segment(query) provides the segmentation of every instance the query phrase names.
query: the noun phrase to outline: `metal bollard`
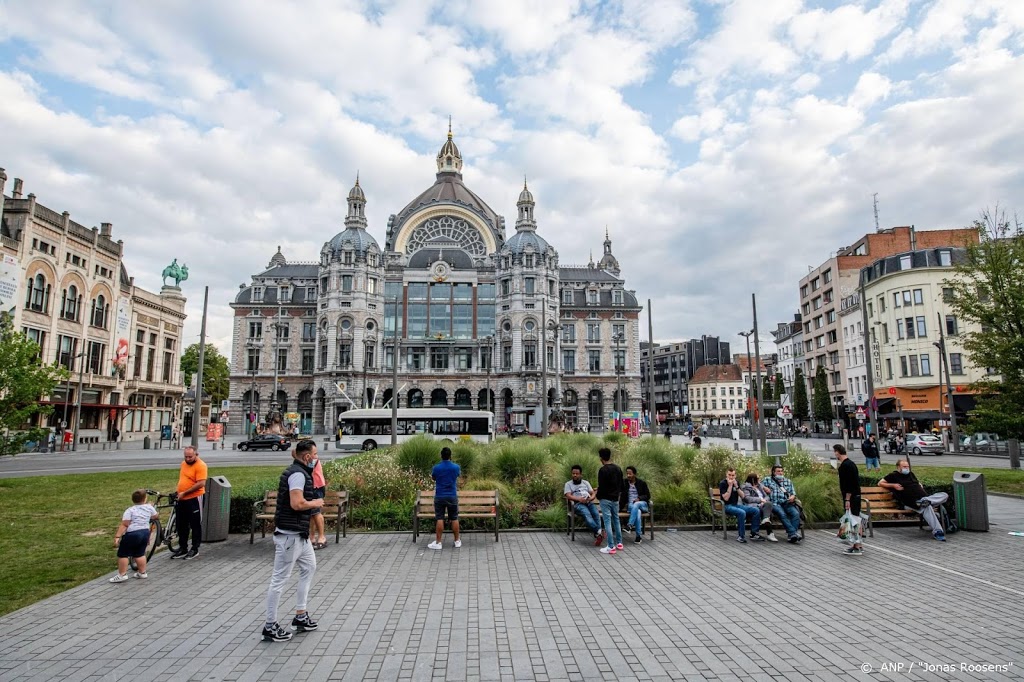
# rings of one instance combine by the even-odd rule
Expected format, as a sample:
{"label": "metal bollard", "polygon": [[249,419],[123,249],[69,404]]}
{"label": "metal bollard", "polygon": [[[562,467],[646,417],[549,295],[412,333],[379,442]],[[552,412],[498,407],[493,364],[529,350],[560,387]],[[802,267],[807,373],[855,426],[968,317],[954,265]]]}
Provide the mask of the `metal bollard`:
{"label": "metal bollard", "polygon": [[1016,439],[1011,439],[1007,441],[1010,461],[1010,465],[1011,469],[1020,469],[1020,441]]}

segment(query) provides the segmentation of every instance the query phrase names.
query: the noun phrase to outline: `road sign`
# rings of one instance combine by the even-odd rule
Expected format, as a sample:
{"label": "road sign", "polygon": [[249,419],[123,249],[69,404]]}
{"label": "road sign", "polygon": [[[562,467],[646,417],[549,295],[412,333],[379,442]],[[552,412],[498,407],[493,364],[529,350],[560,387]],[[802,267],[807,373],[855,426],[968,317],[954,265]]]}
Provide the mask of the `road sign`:
{"label": "road sign", "polygon": [[890,387],[888,390],[888,394],[891,395],[896,395],[897,392],[895,387]]}
{"label": "road sign", "polygon": [[865,412],[863,408],[863,407],[858,406],[857,410],[856,411],[856,418],[862,421],[865,417]]}
{"label": "road sign", "polygon": [[221,400],[221,406],[220,408],[222,412],[225,412],[230,410],[230,400]]}
{"label": "road sign", "polygon": [[792,411],[789,405],[784,405],[781,410],[781,416],[784,418],[791,418],[792,414]]}
{"label": "road sign", "polygon": [[780,405],[779,401],[762,401],[762,405],[764,409],[779,409]]}

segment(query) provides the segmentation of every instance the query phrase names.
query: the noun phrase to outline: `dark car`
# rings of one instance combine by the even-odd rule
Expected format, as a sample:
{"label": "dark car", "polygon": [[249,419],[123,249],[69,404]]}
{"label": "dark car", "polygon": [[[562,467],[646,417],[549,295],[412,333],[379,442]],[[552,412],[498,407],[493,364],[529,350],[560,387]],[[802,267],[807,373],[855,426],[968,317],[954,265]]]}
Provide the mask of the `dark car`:
{"label": "dark car", "polygon": [[515,438],[521,436],[527,436],[532,435],[524,424],[517,424],[510,427],[508,434],[510,438]]}
{"label": "dark car", "polygon": [[268,449],[276,451],[289,449],[291,445],[289,438],[285,436],[273,434],[265,434],[263,435],[258,435],[238,445],[238,449],[243,451],[261,449]]}

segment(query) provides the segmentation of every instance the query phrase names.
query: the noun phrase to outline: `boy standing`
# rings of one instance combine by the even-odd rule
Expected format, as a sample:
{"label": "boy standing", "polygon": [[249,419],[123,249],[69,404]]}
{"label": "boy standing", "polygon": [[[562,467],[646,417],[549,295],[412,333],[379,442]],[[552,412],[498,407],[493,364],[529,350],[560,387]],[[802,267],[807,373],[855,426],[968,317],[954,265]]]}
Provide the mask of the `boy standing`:
{"label": "boy standing", "polygon": [[146,491],[141,489],[133,492],[132,497],[133,506],[126,509],[122,516],[122,521],[115,534],[114,545],[117,550],[118,564],[118,573],[108,581],[112,583],[120,583],[128,580],[129,559],[134,557],[138,570],[133,574],[136,579],[147,579],[147,561],[145,555],[150,540],[150,522],[158,517],[158,512],[152,505],[148,504]]}
{"label": "boy standing", "polygon": [[452,528],[455,548],[461,548],[460,530],[458,518],[458,505],[457,480],[461,474],[461,470],[458,464],[451,461],[452,454],[450,448],[444,447],[441,451],[441,462],[434,466],[431,473],[431,477],[435,482],[435,492],[434,501],[436,526],[435,530],[436,540],[427,546],[433,550],[440,550],[446,512]]}

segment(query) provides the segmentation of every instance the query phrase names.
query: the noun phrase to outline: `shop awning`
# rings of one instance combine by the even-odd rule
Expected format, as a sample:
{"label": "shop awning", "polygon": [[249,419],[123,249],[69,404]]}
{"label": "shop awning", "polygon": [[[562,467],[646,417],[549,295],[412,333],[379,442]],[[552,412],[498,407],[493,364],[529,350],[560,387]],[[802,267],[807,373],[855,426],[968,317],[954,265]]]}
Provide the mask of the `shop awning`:
{"label": "shop awning", "polygon": [[[137,409],[144,407],[139,405],[115,404],[89,403],[83,403],[80,407],[124,410]],[[39,404],[59,406],[75,406],[75,402],[40,400]]]}
{"label": "shop awning", "polygon": [[880,414],[890,413],[896,411],[896,398],[892,397],[876,398],[877,406],[877,412]]}
{"label": "shop awning", "polygon": [[921,411],[910,411],[904,410],[903,415],[904,419],[908,420],[931,421],[945,419],[949,418],[948,414],[942,412],[925,410]]}

